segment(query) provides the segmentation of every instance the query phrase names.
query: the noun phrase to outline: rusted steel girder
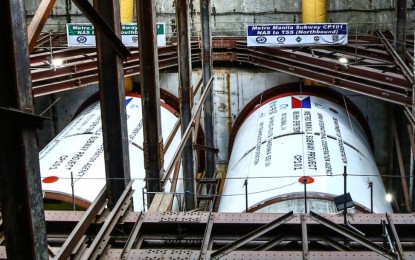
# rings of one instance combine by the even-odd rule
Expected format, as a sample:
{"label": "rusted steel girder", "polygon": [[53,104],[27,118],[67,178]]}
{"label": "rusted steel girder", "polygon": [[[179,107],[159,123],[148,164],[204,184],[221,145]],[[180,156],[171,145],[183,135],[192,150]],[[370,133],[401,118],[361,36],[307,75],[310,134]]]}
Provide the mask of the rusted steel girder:
{"label": "rusted steel girder", "polygon": [[[396,60],[379,37],[373,36],[369,37],[357,37],[357,45],[351,44],[344,46],[331,46],[323,49],[301,48],[292,49],[260,48],[251,49],[246,47],[245,39],[241,37],[226,37],[220,38],[216,37],[212,39],[212,46],[215,51],[212,56],[215,62],[238,61],[248,65],[259,66],[277,70],[301,77],[310,77],[310,73],[315,73],[315,77],[328,84],[395,103],[405,105],[410,105],[409,97],[412,91],[412,85],[405,75],[400,71],[400,67],[396,65]],[[82,87],[95,82],[94,78],[95,68],[94,54],[89,52],[82,62],[68,63],[66,68],[60,68],[45,70],[33,70],[34,85],[34,92],[35,96],[43,95],[68,89]],[[177,67],[177,55],[176,46],[159,48],[160,69]],[[139,75],[138,53],[133,51],[134,55],[125,64],[125,75]],[[198,43],[191,43],[192,51],[191,61],[198,63],[202,60]],[[347,66],[339,65],[334,59],[342,55],[349,55],[355,62]],[[39,65],[48,57],[44,54],[32,58],[37,61]],[[269,63],[276,62],[282,65],[281,69]],[[287,70],[288,66],[292,66],[297,71]],[[58,55],[64,55],[65,51],[59,51]],[[80,54],[70,50],[75,56]],[[257,56],[255,63],[251,60]],[[74,60],[78,61],[79,55]],[[46,80],[49,77],[53,79]]]}
{"label": "rusted steel girder", "polygon": [[[201,19],[202,31],[202,57],[203,79],[203,86],[202,90],[206,88],[209,81],[213,73],[213,69],[212,44],[210,22],[211,3],[210,0],[200,0]],[[207,147],[214,148],[213,120],[213,110],[212,91],[209,91],[205,101],[204,108],[204,142]],[[211,178],[214,176],[216,164],[215,163],[215,154],[210,151],[206,151],[205,156],[205,178]]]}
{"label": "rusted steel girder", "polygon": [[395,45],[396,51],[401,58],[403,59],[405,58],[406,50],[406,29],[407,7],[407,0],[398,0],[395,2],[396,8],[396,18]]}
{"label": "rusted steel girder", "polygon": [[412,84],[401,75],[392,73],[382,73],[382,71],[371,68],[367,68],[359,66],[354,66],[353,64],[347,65],[341,65],[335,60],[327,58],[322,58],[314,57],[310,54],[301,52],[284,49],[275,49],[267,50],[269,49],[258,48],[258,50],[253,50],[249,49],[250,52],[260,55],[267,56],[276,60],[282,59],[290,63],[314,67],[316,70],[321,69],[331,71],[340,74],[345,78],[353,77],[357,79],[361,79],[373,82],[384,84],[391,87],[408,91],[412,91]]}
{"label": "rusted steel girder", "polygon": [[[98,68],[101,115],[105,168],[106,184],[110,209],[114,206],[124,191],[130,180],[130,167],[128,143],[127,120],[125,100],[123,64],[121,58],[117,55],[117,51],[111,43],[105,37],[109,32],[105,32],[105,27],[95,29],[96,33]],[[104,1],[94,0],[94,5],[97,11],[108,24],[110,32],[120,37],[121,36],[120,19],[120,11],[119,0]]]}
{"label": "rusted steel girder", "polygon": [[156,192],[161,192],[161,180],[164,160],[163,149],[162,127],[161,125],[160,102],[159,68],[155,18],[156,14],[155,7],[155,0],[137,0],[136,4],[137,8],[139,37],[140,61],[140,76],[141,84],[143,128],[144,148],[144,166],[146,174],[146,180],[147,200],[148,204],[150,204]]}
{"label": "rusted steel girder", "polygon": [[242,62],[246,62],[254,65],[283,72],[296,76],[309,78],[323,83],[355,92],[383,100],[402,105],[408,106],[412,104],[412,98],[408,93],[409,92],[385,89],[385,86],[380,86],[371,82],[361,82],[356,79],[352,79],[334,74],[333,71],[328,70],[324,71],[317,71],[311,66],[306,66],[295,64],[281,60],[271,60],[265,55],[246,54],[244,55],[238,55],[238,60]]}
{"label": "rusted steel girder", "polygon": [[[282,257],[287,252],[299,259],[303,259],[303,252],[307,252],[303,245],[308,241],[308,257],[315,259],[329,259],[334,258],[365,259],[369,257],[376,258],[382,256],[393,259],[397,254],[382,246],[383,237],[380,231],[381,226],[380,221],[388,218],[390,227],[394,229],[394,241],[400,244],[399,253],[402,258],[411,259],[415,256],[413,245],[415,238],[413,234],[414,218],[413,214],[395,214],[388,216],[381,214],[356,214],[348,221],[356,228],[365,233],[365,238],[343,227],[343,216],[330,214],[318,215],[314,213],[286,215],[290,220],[282,214],[257,213],[253,214],[243,213],[185,212],[126,212],[114,211],[110,216],[107,212],[97,216],[97,220],[90,224],[89,231],[72,253],[80,256],[90,250],[88,240],[103,235],[102,230],[108,230],[103,237],[110,235],[101,245],[100,253],[102,258],[119,259],[127,257],[140,258],[148,257],[159,258],[211,259],[222,255],[221,259],[244,259],[244,257],[259,259]],[[46,212],[47,222],[51,232],[48,237],[59,249],[59,240],[62,236],[67,237],[66,233],[83,218],[83,212],[56,212]],[[115,225],[109,226],[110,222],[115,223],[118,215],[124,214],[121,221]],[[351,241],[350,246],[346,247],[341,244],[346,237]],[[305,230],[307,228],[307,236],[303,236]],[[2,247],[0,247],[0,257],[2,253]],[[325,251],[321,251],[323,246]]]}
{"label": "rusted steel girder", "polygon": [[[64,79],[51,82],[50,81],[40,82],[43,84],[35,85],[33,88],[33,93],[35,97],[46,95],[68,90],[84,87],[98,82],[98,72],[97,68],[93,66],[93,63],[89,64],[90,65],[85,65],[87,71],[76,73],[68,73]],[[124,75],[127,76],[137,75],[140,74],[140,68],[138,60],[133,60],[126,63],[124,70]],[[177,67],[177,57],[176,56],[163,59],[159,59],[159,69],[164,69]]]}
{"label": "rusted steel girder", "polygon": [[31,53],[36,44],[36,42],[43,28],[56,1],[57,0],[42,0],[42,1],[39,5],[31,22],[28,28],[28,49],[29,53]]}
{"label": "rusted steel girder", "polygon": [[0,195],[2,226],[5,236],[5,243],[7,247],[7,258],[12,259],[48,259],[47,241],[44,215],[43,200],[41,186],[36,130],[32,121],[38,120],[34,113],[33,97],[31,91],[30,68],[23,0],[5,0],[0,2],[0,35],[4,36],[0,42],[0,48],[3,52],[0,61],[0,80],[2,84],[0,88],[0,108],[2,108],[0,115]]}
{"label": "rusted steel girder", "polygon": [[[182,125],[181,129],[183,138],[186,128],[190,124],[191,116],[192,76],[191,77],[192,72],[190,36],[189,17],[189,0],[177,0],[176,3],[177,38],[178,46],[178,59],[179,81],[179,89],[180,111],[181,121]],[[188,139],[183,149],[182,160],[182,168],[184,180],[185,202],[186,210],[193,210],[196,206],[196,198],[195,191],[196,189],[193,156],[192,141]]]}

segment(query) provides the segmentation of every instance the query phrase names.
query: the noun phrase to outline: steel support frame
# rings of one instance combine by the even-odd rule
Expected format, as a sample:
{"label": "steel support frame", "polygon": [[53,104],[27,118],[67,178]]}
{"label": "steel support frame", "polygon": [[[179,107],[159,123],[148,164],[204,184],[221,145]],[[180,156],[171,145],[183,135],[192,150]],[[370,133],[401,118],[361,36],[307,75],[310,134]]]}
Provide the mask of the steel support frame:
{"label": "steel support frame", "polygon": [[398,0],[395,2],[396,8],[396,21],[395,42],[395,48],[397,52],[397,53],[402,60],[405,60],[406,50],[406,28],[407,6],[407,0]]}
{"label": "steel support frame", "polygon": [[136,221],[132,230],[124,247],[121,254],[122,258],[123,259],[127,259],[128,256],[132,248],[134,248],[134,244],[135,244],[139,235],[140,231],[144,218],[142,212],[141,212],[139,216],[137,221]]}
{"label": "steel support frame", "polygon": [[397,131],[397,126],[396,121],[394,116],[393,115],[392,124],[392,132],[396,151],[396,155],[398,163],[400,175],[401,179],[402,189],[405,205],[407,212],[411,212],[411,206],[409,192],[407,177],[405,171],[404,164],[402,156],[401,145],[399,135]]}
{"label": "steel support frame", "polygon": [[215,251],[210,255],[212,259],[218,259],[224,256],[233,251],[241,246],[275,228],[288,221],[293,218],[294,218],[293,212],[292,211],[280,217],[273,221],[268,224],[264,225],[248,234],[242,237]]}
{"label": "steel support frame", "polygon": [[[203,89],[206,88],[209,81],[213,73],[212,44],[210,22],[211,4],[210,0],[200,0],[201,19],[202,41],[202,58],[203,80]],[[213,148],[214,146],[213,116],[213,110],[212,91],[209,91],[205,101],[204,108],[204,138],[205,146]],[[214,175],[216,166],[215,161],[215,153],[212,151],[206,150],[205,157],[205,174],[206,178],[212,178]]]}
{"label": "steel support frame", "polygon": [[146,189],[148,193],[147,198],[148,203],[151,204],[154,194],[161,191],[161,181],[164,161],[162,147],[163,149],[162,128],[161,124],[160,103],[159,68],[157,43],[156,36],[156,21],[155,0],[137,0],[136,5],[137,7],[139,35],[146,36],[140,38],[139,42],[140,60],[140,76],[141,84],[143,129],[144,147],[144,165],[146,173]]}
{"label": "steel support frame", "polygon": [[78,243],[84,235],[86,231],[93,221],[98,214],[100,210],[102,210],[107,203],[106,197],[105,186],[99,194],[93,203],[90,205],[88,209],[83,215],[76,226],[66,240],[56,255],[54,259],[68,259]]}
{"label": "steel support frame", "polygon": [[[12,259],[48,259],[48,253],[43,202],[36,135],[36,130],[34,126],[19,118],[6,119],[1,115],[0,134],[0,200],[4,233],[7,247],[7,258]],[[0,60],[0,79],[2,83],[0,90],[0,107],[15,110],[26,115],[34,115],[33,97],[31,90],[31,78],[25,19],[24,0],[6,0],[0,2],[0,9],[2,13],[0,17],[0,34],[5,36],[0,42],[0,48],[4,51]]]}
{"label": "steel support frame", "polygon": [[309,259],[309,249],[308,245],[309,239],[308,241],[307,223],[307,214],[302,214],[301,217],[302,242],[302,246],[303,258],[304,260]]}
{"label": "steel support frame", "polygon": [[[31,73],[35,77],[33,83],[34,83],[33,92],[35,97],[51,94],[64,91],[83,87],[98,82],[98,71],[96,65],[96,61],[92,60],[85,63],[70,65],[61,68],[57,68],[56,71],[41,71]],[[137,52],[125,63],[124,72],[125,77],[126,76],[140,75],[139,55]],[[159,69],[164,69],[177,67],[177,56],[160,56],[159,63]],[[48,81],[44,79],[49,78]]]}
{"label": "steel support frame", "polygon": [[338,225],[319,215],[311,211],[310,214],[310,218],[327,227],[335,231],[349,239],[350,239],[359,243],[360,244],[389,259],[394,259],[396,258],[396,254],[376,244],[362,236],[358,234],[353,232],[342,226]]}
{"label": "steel support frame", "polygon": [[[125,212],[121,221],[117,221],[117,213],[113,214],[106,211],[90,226],[88,234],[82,240],[93,239],[99,236],[103,238],[108,236],[95,235],[106,226],[112,231],[109,244],[102,253],[100,257],[112,259],[120,259],[146,257],[165,257],[174,259],[185,256],[191,259],[211,259],[221,244],[228,247],[238,247],[235,243],[242,244],[248,241],[247,247],[241,247],[236,251],[229,251],[226,256],[222,256],[221,259],[238,258],[249,255],[250,258],[263,259],[267,256],[270,258],[283,257],[286,252],[274,247],[283,241],[301,242],[304,238],[302,234],[306,224],[309,233],[307,240],[327,244],[334,249],[325,252],[317,251],[312,247],[317,244],[317,250],[321,250],[317,243],[310,243],[308,253],[309,259],[326,259],[341,258],[362,259],[380,257],[387,254],[388,250],[379,246],[383,239],[379,231],[380,221],[386,219],[384,214],[356,214],[351,220],[352,224],[366,233],[367,241],[353,232],[342,227],[343,220],[342,216],[327,214],[317,221],[308,214],[293,214],[294,218],[279,226],[277,231],[270,226],[268,231],[261,230],[270,223],[282,218],[283,214],[250,213],[174,212]],[[412,233],[414,222],[414,214],[396,214],[388,216],[396,229],[396,237],[398,233],[402,236],[393,239],[395,244],[398,239],[406,251],[401,250],[401,256],[410,259],[415,258],[415,252],[411,247],[415,240]],[[82,212],[55,212],[46,213],[48,226],[55,228],[49,236],[50,240],[57,234],[57,239],[65,235],[69,228],[83,218]],[[87,245],[81,241],[73,251],[74,256],[83,257],[88,251]],[[303,259],[303,246],[299,243],[289,251],[292,257]],[[341,243],[344,235],[351,240],[352,248],[344,247]],[[113,228],[106,225],[110,221],[117,224]],[[181,242],[181,249],[164,249],[170,246],[174,248],[178,246]],[[327,227],[324,232],[324,236],[321,236],[322,224]],[[247,234],[253,234],[253,237],[242,240]],[[195,243],[200,244],[200,249],[195,249]],[[2,254],[4,247],[0,247],[0,257]],[[261,232],[266,232],[255,239]],[[145,250],[140,246],[145,243]],[[71,237],[78,242],[78,238]],[[187,245],[182,241],[189,241]],[[234,241],[232,246],[228,243]],[[306,223],[304,217],[308,218]],[[350,252],[344,251],[357,250]]]}
{"label": "steel support frame", "polygon": [[214,223],[213,215],[210,213],[208,222],[207,223],[205,231],[203,238],[199,259],[202,260],[208,259],[208,255],[207,254],[208,250],[210,250],[211,242],[211,235],[213,227],[213,221]]}
{"label": "steel support frame", "polygon": [[[113,21],[116,17],[114,17],[108,20],[107,15],[101,16],[88,1],[80,0],[72,0],[79,9],[88,19],[95,27],[95,31],[99,31],[101,34],[108,42],[112,47],[115,52],[125,61],[131,54],[130,52],[121,41],[119,32],[121,28],[117,25],[118,26],[114,28]],[[111,5],[107,3],[107,8],[113,8],[114,0]],[[119,4],[118,4],[116,9],[120,10],[119,9]],[[120,21],[119,14],[118,15],[118,21]],[[105,21],[109,21],[109,24]],[[97,10],[102,10],[101,8]],[[94,3],[97,5],[97,2]]]}
{"label": "steel support frame", "polygon": [[42,0],[37,9],[28,28],[28,50],[30,54],[33,50],[36,44],[38,38],[47,20],[54,5],[56,1],[57,0]]}
{"label": "steel support frame", "polygon": [[395,247],[397,252],[398,252],[400,260],[405,260],[406,258],[404,254],[403,248],[398,235],[394,224],[393,221],[390,216],[386,213],[386,217],[391,233],[392,233],[392,237],[395,243]]}
{"label": "steel support frame", "polygon": [[296,76],[309,78],[328,85],[341,88],[368,96],[398,104],[408,106],[412,104],[412,99],[408,94],[382,89],[384,88],[376,87],[368,83],[362,83],[344,78],[335,76],[331,73],[327,71],[325,72],[317,72],[310,68],[305,68],[280,61],[270,60],[268,58],[251,54],[253,55],[238,55],[238,61],[254,64],[261,67],[284,72]]}
{"label": "steel support frame", "polygon": [[[385,47],[393,58],[397,66],[400,68],[402,72],[405,76],[409,83],[414,83],[414,76],[413,71],[411,71],[404,61],[405,59],[405,55],[404,53],[402,57],[399,53],[397,53],[393,47],[389,42],[389,41],[384,34],[384,33],[378,30],[376,33],[381,40]],[[404,1],[402,0],[397,0],[402,2]],[[404,42],[405,46],[406,42]]]}
{"label": "steel support frame", "polygon": [[213,85],[214,78],[210,78],[207,88],[205,88],[203,93],[201,94],[200,101],[198,105],[195,110],[195,112],[189,123],[185,129],[183,135],[182,133],[182,138],[178,146],[176,151],[173,156],[171,161],[166,170],[165,175],[162,182],[163,184],[163,190],[168,180],[174,167],[180,158],[183,150],[191,135],[192,131],[195,126],[193,122],[195,122],[196,118],[200,115],[203,105],[205,99],[207,95],[209,90],[212,88],[212,83]]}
{"label": "steel support frame", "polygon": [[[96,34],[98,65],[99,84],[103,141],[105,168],[107,181],[106,182],[109,201],[109,206],[113,207],[120,197],[130,180],[130,168],[128,144],[127,119],[126,112],[124,86],[124,77],[122,60],[106,38],[102,28],[96,28]],[[111,32],[118,36],[121,36],[120,19],[120,13],[119,0],[112,0],[109,2],[105,2],[98,0],[94,0],[94,5],[96,9],[109,24]]]}
{"label": "steel support frame", "polygon": [[131,188],[134,181],[130,181],[130,182],[127,186],[105,221],[98,233],[95,237],[90,246],[86,252],[82,257],[84,259],[96,259],[105,249],[109,241],[110,235],[115,226],[119,220],[124,214],[128,209],[132,201],[131,199],[134,192]]}
{"label": "steel support frame", "polygon": [[[218,52],[214,54],[223,54],[232,53],[236,58],[231,59],[250,65],[263,67],[302,77],[308,77],[315,72],[315,80],[344,89],[402,105],[412,106],[411,92],[413,87],[408,76],[413,75],[408,70],[406,65],[399,61],[395,52],[388,41],[384,39],[382,44],[381,38],[371,37],[377,41],[376,47],[383,47],[383,50],[373,49],[364,40],[358,43],[370,48],[364,50],[359,46],[348,45],[316,50],[312,51],[318,54],[327,51],[337,52],[338,54],[347,53],[369,61],[367,66],[359,66],[352,64],[346,67],[338,65],[330,59],[313,56],[309,48],[295,49],[278,49],[264,48],[248,49],[244,39],[236,37],[227,37],[223,38],[213,38],[212,45]],[[91,53],[83,62],[73,62],[68,59],[67,66],[53,70],[37,69],[33,71],[34,95],[38,96],[88,85],[96,81],[96,72],[94,61],[89,59]],[[177,53],[175,45],[159,48],[159,69],[177,67]],[[139,75],[138,53],[133,51],[133,56],[125,63],[125,75]],[[390,64],[406,70],[406,74],[402,74],[399,70],[386,73],[380,69],[371,67],[371,64]],[[32,65],[41,64],[49,59],[48,55],[36,54],[32,59]],[[192,61],[198,62],[201,56],[198,44],[192,44]],[[72,50],[67,50],[69,56],[79,57],[79,53]],[[56,51],[54,56],[64,56],[65,51]],[[317,64],[318,71],[314,68],[307,64]]]}
{"label": "steel support frame", "polygon": [[[189,18],[189,0],[176,0],[176,12],[177,32],[178,54],[179,87],[180,114],[182,126],[181,129],[183,138],[186,130],[186,127],[191,121],[192,79],[190,35]],[[185,198],[185,206],[188,211],[196,208],[196,196],[195,192],[196,186],[195,179],[193,153],[192,144],[191,140],[187,140],[183,148],[182,163],[182,167],[184,182]]]}

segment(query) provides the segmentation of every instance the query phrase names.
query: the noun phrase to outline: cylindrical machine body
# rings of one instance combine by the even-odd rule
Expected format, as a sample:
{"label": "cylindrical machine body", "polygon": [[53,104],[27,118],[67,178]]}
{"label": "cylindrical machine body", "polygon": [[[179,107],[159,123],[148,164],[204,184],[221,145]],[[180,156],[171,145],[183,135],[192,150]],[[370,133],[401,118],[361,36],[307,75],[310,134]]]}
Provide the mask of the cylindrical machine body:
{"label": "cylindrical machine body", "polygon": [[[98,101],[85,109],[58,135],[40,152],[40,166],[42,181],[42,186],[46,199],[50,199],[72,203],[74,198],[77,205],[85,208],[95,199],[106,183],[100,111],[100,105]],[[131,175],[131,179],[134,180],[133,189],[135,190],[134,197],[134,210],[138,211],[143,209],[143,189],[145,185],[145,175],[143,153],[143,130],[141,96],[127,96],[125,102],[126,106]],[[161,101],[161,119],[163,123],[163,140],[167,140],[177,120],[177,114],[175,110]],[[169,148],[165,154],[165,164],[169,163],[180,140],[180,130],[178,130]],[[182,190],[182,182],[178,182],[176,191]],[[166,186],[166,191],[170,190],[170,181]]]}
{"label": "cylindrical machine body", "polygon": [[[262,102],[247,116],[237,132],[233,145],[225,184],[220,203],[219,212],[244,212],[248,203],[248,211],[280,213],[292,211],[304,212],[306,200],[308,210],[323,213],[337,212],[333,198],[344,194],[344,165],[347,170],[347,189],[356,205],[357,211],[370,212],[371,199],[368,181],[373,182],[373,209],[375,213],[393,212],[390,205],[385,199],[386,192],[371,151],[366,135],[358,121],[342,106],[325,98],[310,93],[301,95],[297,93],[281,94]],[[308,184],[303,184],[305,176],[313,177],[307,179]],[[243,185],[247,179],[247,193]]]}

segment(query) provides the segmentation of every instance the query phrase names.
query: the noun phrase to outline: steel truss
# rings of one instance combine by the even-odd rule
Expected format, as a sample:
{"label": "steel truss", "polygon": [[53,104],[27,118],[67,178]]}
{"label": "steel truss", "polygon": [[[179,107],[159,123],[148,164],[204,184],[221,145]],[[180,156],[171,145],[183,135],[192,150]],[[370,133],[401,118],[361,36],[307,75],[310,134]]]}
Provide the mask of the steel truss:
{"label": "steel truss", "polygon": [[[390,102],[407,106],[412,106],[412,93],[413,77],[410,66],[411,60],[403,61],[391,47],[390,41],[391,33],[378,31],[376,36],[350,37],[348,45],[336,46],[285,48],[247,47],[245,39],[240,37],[215,37],[212,41],[212,59],[216,64],[223,63],[224,65],[241,64],[284,72],[292,75],[311,79],[332,86],[341,88]],[[51,68],[45,65],[52,54],[48,52],[38,52],[31,56],[33,91],[35,96],[39,96],[86,86],[97,82],[98,69],[96,63],[96,54],[94,49],[61,49],[53,53],[53,57],[65,59],[65,66],[58,68]],[[173,41],[171,46],[159,47],[159,69],[177,68],[177,46]],[[135,49],[131,49],[132,55],[124,63],[124,75],[136,75],[140,73],[139,62],[139,52]],[[202,59],[200,42],[193,41],[191,45],[192,49],[191,61],[196,65],[200,64]],[[347,65],[338,63],[339,57],[347,57],[349,61]],[[409,52],[407,57],[412,57]]]}
{"label": "steel truss", "polygon": [[[283,257],[289,259],[377,259],[381,257],[388,259],[413,259],[415,255],[414,244],[415,214],[360,214],[347,216],[353,229],[343,226],[343,216],[332,214],[319,215],[315,213],[306,214],[238,213],[188,212],[132,212],[128,210],[131,198],[131,185],[129,185],[112,211],[108,210],[104,190],[87,211],[45,211],[50,256],[56,259],[66,259],[70,257],[77,259],[204,259],[279,259]],[[5,246],[0,246],[0,259],[6,259]]]}

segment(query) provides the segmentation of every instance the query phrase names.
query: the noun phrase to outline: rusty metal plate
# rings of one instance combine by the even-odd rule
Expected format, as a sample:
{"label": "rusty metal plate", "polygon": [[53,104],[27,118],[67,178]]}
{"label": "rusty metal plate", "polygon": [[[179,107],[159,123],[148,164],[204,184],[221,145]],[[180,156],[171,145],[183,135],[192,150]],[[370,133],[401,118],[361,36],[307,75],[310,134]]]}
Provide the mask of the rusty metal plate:
{"label": "rusty metal plate", "polygon": [[85,212],[83,211],[45,211],[45,220],[48,221],[79,221],[82,217]]}
{"label": "rusty metal plate", "polygon": [[160,222],[207,222],[208,217],[208,213],[196,212],[164,212],[160,218]]}
{"label": "rusty metal plate", "polygon": [[[216,224],[231,223],[236,223],[234,224],[240,223],[244,224],[248,223],[257,224],[266,224],[284,215],[285,214],[263,213],[213,213],[214,218],[214,223]],[[299,213],[298,215],[297,213],[293,219],[286,222],[287,223],[300,223]]]}
{"label": "rusty metal plate", "polygon": [[155,249],[151,250],[132,250],[129,255],[127,259],[136,259],[157,260],[165,260],[169,259],[182,260],[187,260],[191,258],[192,252],[191,250],[179,250]]}

